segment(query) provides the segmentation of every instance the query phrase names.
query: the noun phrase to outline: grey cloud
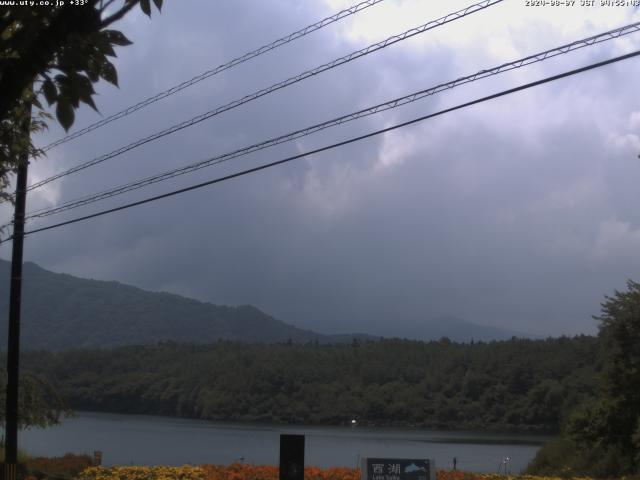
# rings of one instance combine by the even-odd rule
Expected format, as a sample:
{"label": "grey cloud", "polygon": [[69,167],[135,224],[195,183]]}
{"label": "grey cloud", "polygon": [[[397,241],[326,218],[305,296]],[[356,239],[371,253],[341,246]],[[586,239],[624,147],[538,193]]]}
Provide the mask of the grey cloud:
{"label": "grey cloud", "polygon": [[[456,315],[479,323],[500,325],[544,335],[595,331],[592,319],[604,294],[623,286],[627,277],[640,279],[640,262],[632,251],[640,243],[637,183],[640,164],[617,138],[638,133],[628,120],[640,107],[631,79],[640,69],[635,62],[446,116],[406,130],[308,158],[298,162],[118,214],[30,237],[26,256],[48,268],[94,278],[113,279],[156,290],[168,290],[220,304],[253,304],[288,322],[325,332],[364,331],[386,335],[439,315]],[[420,54],[399,46],[258,101],[60,183],[61,198],[69,198],[227,150],[468,73],[457,68],[474,62],[444,45],[426,41]],[[326,14],[318,3],[274,2],[201,3],[202,9],[167,7],[160,19],[131,18],[125,25],[136,44],[122,52],[119,65],[123,88],[118,92],[105,86],[98,102],[106,113],[146,96],[150,87],[167,86]],[[328,30],[203,84],[107,129],[55,150],[55,162],[59,169],[94,155],[357,48]],[[408,118],[563,67],[561,63],[486,82],[310,138],[175,181],[171,186],[192,184],[238,168],[296,153]],[[134,200],[171,187],[161,185],[125,197]],[[584,61],[611,53],[610,46],[578,57]],[[92,114],[84,111],[78,123],[89,122]],[[60,134],[54,128],[42,142]],[[123,198],[103,205],[119,205]]]}

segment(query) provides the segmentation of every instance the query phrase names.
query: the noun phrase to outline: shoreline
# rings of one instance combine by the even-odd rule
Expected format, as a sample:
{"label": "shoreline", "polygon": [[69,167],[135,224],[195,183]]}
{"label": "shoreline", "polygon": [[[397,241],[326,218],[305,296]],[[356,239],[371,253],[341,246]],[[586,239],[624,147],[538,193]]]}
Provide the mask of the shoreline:
{"label": "shoreline", "polygon": [[533,444],[540,445],[557,436],[559,432],[540,429],[524,429],[508,428],[504,429],[480,427],[476,428],[469,427],[453,428],[449,426],[427,426],[411,424],[393,423],[378,424],[374,423],[359,423],[354,426],[347,423],[339,424],[305,423],[284,423],[266,420],[216,419],[182,416],[176,416],[151,413],[133,413],[117,411],[79,409],[73,411],[71,416],[65,418],[73,418],[77,416],[89,415],[108,416],[126,416],[132,418],[138,417],[144,419],[177,422],[202,423],[221,426],[232,426],[238,428],[244,427],[253,429],[262,427],[267,430],[280,429],[292,430],[305,428],[314,429],[330,428],[328,429],[361,430],[371,432],[378,431],[435,432],[453,435],[482,435],[506,437],[516,440],[529,437],[536,440]]}

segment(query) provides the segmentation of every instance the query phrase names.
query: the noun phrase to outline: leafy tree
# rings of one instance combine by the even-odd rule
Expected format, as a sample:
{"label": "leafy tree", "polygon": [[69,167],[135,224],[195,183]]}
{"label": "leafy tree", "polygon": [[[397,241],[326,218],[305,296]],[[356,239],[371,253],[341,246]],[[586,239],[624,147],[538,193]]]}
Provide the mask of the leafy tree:
{"label": "leafy tree", "polygon": [[600,321],[599,336],[604,348],[605,356],[605,365],[603,373],[603,389],[601,397],[574,414],[568,427],[568,434],[578,444],[591,449],[606,449],[615,460],[612,465],[619,469],[613,474],[636,472],[640,469],[640,458],[638,454],[640,431],[640,284],[629,280],[627,284],[627,292],[616,291],[612,297],[607,296],[602,306],[602,314],[595,318]]}
{"label": "leafy tree", "polygon": [[[22,375],[19,394],[19,419],[21,428],[36,427],[45,427],[58,423],[61,416],[70,413],[68,406],[57,388],[41,376],[30,373]],[[3,368],[0,372],[0,384],[2,388],[0,392],[0,422],[5,422],[6,373]]]}
{"label": "leafy tree", "polygon": [[605,370],[606,392],[621,408],[622,420],[627,427],[625,434],[624,442],[629,442],[633,431],[640,417],[640,284],[629,280],[627,284],[628,291],[622,292],[616,291],[614,297],[606,297],[606,301],[602,305],[602,315],[596,318],[600,321],[600,336],[605,346],[606,358]]}
{"label": "leafy tree", "polygon": [[[44,128],[49,117],[39,100],[43,96],[50,107],[55,107],[55,115],[59,123],[67,130],[74,124],[74,112],[82,102],[98,110],[93,100],[94,90],[93,85],[101,79],[118,86],[117,72],[109,57],[115,57],[114,46],[124,46],[132,44],[120,31],[109,29],[112,24],[122,18],[138,4],[146,15],[151,16],[150,0],[87,0],[83,5],[66,5],[55,8],[22,6],[6,7],[0,14],[0,123],[0,200],[11,200],[11,196],[5,191],[11,174],[19,164],[19,155],[27,149],[32,158],[41,154],[25,136],[21,123],[31,115],[31,104],[36,110],[30,131]],[[152,0],[159,11],[163,0]]]}
{"label": "leafy tree", "polygon": [[[606,296],[602,306],[601,316],[593,317],[599,321],[599,336],[604,364],[601,376],[601,384],[598,397],[578,407],[569,418],[561,439],[543,448],[532,466],[531,473],[542,474],[562,470],[569,474],[588,475],[600,477],[610,477],[640,472],[640,284],[629,280],[626,291],[615,291],[614,296]],[[574,453],[564,456],[553,454],[554,449]]]}
{"label": "leafy tree", "polygon": [[[82,5],[68,5],[55,8],[40,6],[20,6],[6,7],[0,13],[0,117],[0,201],[12,201],[12,196],[6,191],[12,174],[26,151],[32,159],[43,153],[35,148],[25,130],[32,132],[42,130],[51,116],[45,110],[39,98],[43,98],[51,108],[55,107],[55,115],[59,123],[67,130],[74,124],[74,112],[82,102],[97,110],[93,97],[95,93],[93,85],[101,79],[118,86],[117,70],[108,58],[115,56],[114,46],[124,46],[132,44],[120,31],[109,29],[112,24],[122,18],[138,4],[146,15],[151,16],[150,0],[88,0]],[[56,423],[66,407],[57,391],[50,383],[39,377],[24,375],[21,381],[19,417],[23,426],[44,426]],[[163,0],[153,0],[159,11]],[[7,381],[0,377],[0,385],[5,386]],[[4,399],[0,399],[0,406],[4,409]]]}

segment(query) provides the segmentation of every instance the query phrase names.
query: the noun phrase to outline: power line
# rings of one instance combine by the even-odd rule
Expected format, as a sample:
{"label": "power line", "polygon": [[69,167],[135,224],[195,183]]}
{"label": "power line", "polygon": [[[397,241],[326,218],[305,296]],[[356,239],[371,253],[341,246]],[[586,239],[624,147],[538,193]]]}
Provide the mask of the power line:
{"label": "power line", "polygon": [[261,150],[315,133],[331,127],[414,102],[418,100],[458,86],[535,63],[582,48],[620,37],[632,33],[640,31],[640,22],[628,25],[551,49],[466,76],[426,89],[373,106],[289,133],[198,162],[148,177],[100,192],[65,202],[53,208],[45,208],[28,213],[27,218],[40,218],[83,206],[169,179]]}
{"label": "power line", "polygon": [[113,151],[83,163],[28,186],[29,191],[40,187],[55,180],[98,164],[150,142],[192,126],[203,121],[266,95],[346,63],[422,33],[489,7],[504,0],[485,0],[463,9],[391,37],[317,67],[253,93],[163,130],[119,148]]}
{"label": "power line", "polygon": [[290,34],[242,55],[192,78],[144,100],[138,103],[53,142],[42,148],[45,152],[57,146],[77,138],[121,118],[125,117],[137,111],[185,89],[195,84],[265,53],[292,42],[313,32],[383,1],[384,0],[368,0],[350,7]]}
{"label": "power line", "polygon": [[[72,224],[130,208],[208,186],[296,160],[308,156],[353,143],[448,113],[514,93],[564,78],[608,65],[640,55],[640,49],[633,52],[562,73],[506,90],[449,108],[359,136],[306,152],[221,177],[180,189],[88,215],[51,225],[24,232],[24,236]],[[0,241],[0,244],[9,241],[12,237]]]}
{"label": "power line", "polygon": [[205,120],[254,100],[268,94],[326,71],[414,36],[481,10],[498,3],[504,0],[483,0],[482,2],[472,5],[463,9],[404,32],[332,61],[270,86],[180,123],[103,155],[54,175],[29,186],[29,190],[37,188],[57,179],[95,165],[145,144],[201,122]]}

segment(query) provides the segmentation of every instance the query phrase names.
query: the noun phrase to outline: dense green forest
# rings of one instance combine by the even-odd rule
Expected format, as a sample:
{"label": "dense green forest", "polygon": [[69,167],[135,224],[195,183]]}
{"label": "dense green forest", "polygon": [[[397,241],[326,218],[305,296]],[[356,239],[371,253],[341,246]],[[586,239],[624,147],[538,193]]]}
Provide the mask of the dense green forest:
{"label": "dense green forest", "polygon": [[383,340],[375,342],[354,342],[350,345],[296,344],[247,344],[224,342],[208,345],[164,343],[154,346],[131,346],[105,350],[79,350],[60,352],[31,352],[23,355],[24,368],[46,378],[56,386],[74,409],[129,413],[141,413],[221,420],[337,424],[344,424],[355,418],[360,424],[387,425],[410,425],[440,428],[539,431],[556,432],[570,411],[592,397],[596,389],[596,377],[602,363],[597,338],[581,336],[572,338],[457,344],[446,339],[428,343],[403,340]]}

